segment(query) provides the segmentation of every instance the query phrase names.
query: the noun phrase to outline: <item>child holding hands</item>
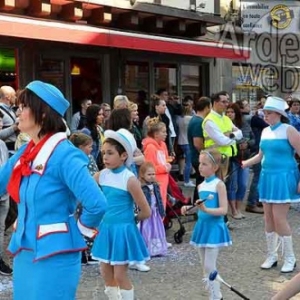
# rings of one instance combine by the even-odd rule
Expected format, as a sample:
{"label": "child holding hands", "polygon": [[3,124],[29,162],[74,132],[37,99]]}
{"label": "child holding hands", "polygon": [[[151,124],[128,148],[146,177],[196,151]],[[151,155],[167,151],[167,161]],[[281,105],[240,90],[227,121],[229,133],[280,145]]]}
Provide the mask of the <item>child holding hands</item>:
{"label": "child holding hands", "polygon": [[[222,155],[215,149],[208,150],[201,151],[199,158],[199,172],[205,179],[198,187],[199,198],[196,202],[196,206],[198,209],[198,219],[194,228],[190,243],[199,249],[199,252],[203,267],[204,277],[205,281],[207,281],[210,294],[210,300],[219,300],[223,298],[220,290],[220,283],[216,281],[208,281],[208,275],[217,268],[216,264],[220,247],[228,246],[232,244],[228,229],[224,221],[224,217],[227,213],[228,207],[228,203],[225,184],[220,178],[222,178],[222,171],[221,167],[222,161]],[[182,206],[182,214],[186,214],[190,206]]]}
{"label": "child holding hands", "polygon": [[[134,300],[134,291],[133,286],[128,276],[127,272],[129,264],[140,264],[149,259],[149,254],[144,241],[136,225],[136,221],[140,221],[149,217],[151,213],[150,208],[144,195],[139,181],[129,169],[133,161],[133,154],[136,147],[136,143],[131,133],[125,129],[121,129],[117,131],[107,130],[104,134],[105,138],[102,148],[102,155],[105,168],[93,176],[100,186],[104,194],[107,198],[108,208],[100,225],[99,230],[99,235],[96,237],[92,251],[92,257],[101,261],[101,272],[106,285],[105,292],[109,300],[118,300],[116,299],[130,300]],[[134,215],[134,202],[139,208],[139,212],[137,216]]]}

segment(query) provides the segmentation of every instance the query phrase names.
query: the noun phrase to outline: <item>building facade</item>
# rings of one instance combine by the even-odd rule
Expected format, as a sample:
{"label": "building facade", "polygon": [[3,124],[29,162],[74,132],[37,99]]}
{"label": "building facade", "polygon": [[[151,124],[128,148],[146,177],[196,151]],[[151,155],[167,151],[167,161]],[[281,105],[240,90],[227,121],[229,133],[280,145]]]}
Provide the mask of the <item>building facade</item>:
{"label": "building facade", "polygon": [[221,43],[210,35],[206,28],[222,24],[223,20],[220,16],[220,2],[193,0],[188,1],[154,0],[145,1],[123,0],[97,0],[87,1],[55,0],[2,0],[0,4],[0,85],[9,84],[17,89],[22,88],[31,80],[38,79],[52,83],[62,90],[71,103],[71,109],[68,113],[67,120],[79,107],[79,102],[84,98],[91,98],[95,103],[110,102],[116,94],[127,94],[132,101],[143,101],[159,88],[166,88],[172,93],[182,97],[188,94],[196,98],[227,87],[229,83],[223,72],[228,71],[224,66],[231,63],[232,59],[245,61],[249,54],[249,48],[238,52],[233,45]]}
{"label": "building facade", "polygon": [[215,29],[215,38],[221,39],[229,43],[238,44],[242,47],[247,47],[251,48],[250,58],[243,62],[233,60],[231,73],[232,83],[231,87],[233,100],[247,99],[254,104],[262,94],[271,94],[283,97],[292,94],[297,97],[300,97],[300,79],[299,75],[300,63],[300,38],[299,34],[300,22],[300,10],[299,1],[288,1],[288,3],[279,0],[261,1],[250,1],[244,0],[238,1],[222,0],[221,5],[223,16],[228,23],[220,26],[221,30],[219,31]]}

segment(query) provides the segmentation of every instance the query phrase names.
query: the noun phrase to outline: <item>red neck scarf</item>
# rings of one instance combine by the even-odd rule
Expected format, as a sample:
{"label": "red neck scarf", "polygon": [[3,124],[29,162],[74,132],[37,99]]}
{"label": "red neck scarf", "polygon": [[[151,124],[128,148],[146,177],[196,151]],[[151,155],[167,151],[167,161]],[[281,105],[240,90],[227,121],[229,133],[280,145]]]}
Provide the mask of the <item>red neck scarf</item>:
{"label": "red neck scarf", "polygon": [[19,203],[20,201],[19,192],[21,181],[23,176],[28,176],[32,174],[31,165],[32,162],[36,157],[40,150],[46,142],[52,135],[53,134],[49,134],[42,138],[43,139],[39,141],[37,145],[34,144],[33,140],[30,141],[27,146],[24,152],[21,156],[19,160],[20,160],[20,164],[14,168],[8,184],[7,189],[8,192],[15,202]]}

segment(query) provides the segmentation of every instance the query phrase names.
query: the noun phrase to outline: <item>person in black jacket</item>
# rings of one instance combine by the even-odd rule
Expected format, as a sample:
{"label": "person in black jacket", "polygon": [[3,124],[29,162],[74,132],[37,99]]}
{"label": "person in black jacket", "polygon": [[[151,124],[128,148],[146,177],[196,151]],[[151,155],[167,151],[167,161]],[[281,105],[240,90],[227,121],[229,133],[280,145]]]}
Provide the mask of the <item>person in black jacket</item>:
{"label": "person in black jacket", "polygon": [[165,124],[167,131],[167,136],[165,142],[167,146],[170,157],[174,153],[173,146],[171,139],[170,129],[169,128],[170,120],[166,114],[165,114],[167,106],[165,101],[160,99],[157,95],[153,95],[151,98],[151,110],[149,116],[144,120],[143,129],[143,135],[146,136],[147,134],[147,125],[146,125],[149,118],[159,117],[157,118],[161,119],[159,120]]}
{"label": "person in black jacket", "polygon": [[[258,164],[252,166],[253,176],[252,181],[251,183],[247,201],[247,204],[245,209],[247,212],[254,213],[262,214],[263,212],[263,208],[256,206],[259,205],[258,183],[261,169],[261,165],[259,162]],[[265,127],[269,126],[268,125],[257,113],[252,116],[250,123],[252,131],[254,135],[255,140],[255,144],[252,149],[253,153],[258,153],[261,136],[262,131]]]}

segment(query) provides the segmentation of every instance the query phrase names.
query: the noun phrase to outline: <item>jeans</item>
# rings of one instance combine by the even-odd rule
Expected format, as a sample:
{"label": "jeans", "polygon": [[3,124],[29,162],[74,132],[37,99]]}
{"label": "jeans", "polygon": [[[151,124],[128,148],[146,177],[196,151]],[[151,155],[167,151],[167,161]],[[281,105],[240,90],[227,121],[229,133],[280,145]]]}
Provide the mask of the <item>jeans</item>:
{"label": "jeans", "polygon": [[184,177],[184,182],[187,183],[190,181],[190,175],[192,167],[191,160],[191,156],[189,144],[184,144],[186,145],[180,145],[181,148],[184,154],[185,158],[185,165],[183,177]]}
{"label": "jeans", "polygon": [[245,196],[246,192],[247,184],[249,177],[249,168],[243,169],[241,167],[240,163],[237,161],[232,161],[231,164],[231,171],[232,173],[228,180],[227,187],[228,200],[238,200],[242,201]]}
{"label": "jeans", "polygon": [[4,250],[4,238],[5,226],[5,222],[9,209],[9,199],[0,201],[0,258],[4,257],[3,256]]}
{"label": "jeans", "polygon": [[254,165],[253,165],[252,169],[253,173],[253,176],[248,197],[247,204],[249,206],[256,206],[257,203],[259,199],[258,186],[259,179],[261,168],[261,163],[259,163]]}

